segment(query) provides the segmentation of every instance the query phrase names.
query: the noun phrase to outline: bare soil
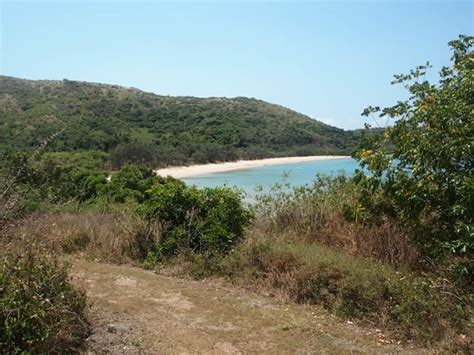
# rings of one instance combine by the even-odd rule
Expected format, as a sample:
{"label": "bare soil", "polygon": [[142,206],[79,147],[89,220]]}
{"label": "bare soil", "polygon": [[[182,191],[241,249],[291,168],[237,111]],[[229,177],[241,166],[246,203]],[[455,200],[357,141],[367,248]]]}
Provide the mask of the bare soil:
{"label": "bare soil", "polygon": [[89,314],[92,332],[86,343],[85,353],[140,354],[185,354],[189,353],[224,354],[280,354],[311,353],[324,354],[359,353],[424,353],[430,351],[399,345],[387,338],[380,330],[366,328],[337,318],[319,307],[281,302],[274,298],[257,295],[247,290],[231,286],[216,280],[197,281],[160,275],[153,272],[124,265],[120,266],[88,261],[81,259],[72,259],[71,280],[84,289],[91,303]]}

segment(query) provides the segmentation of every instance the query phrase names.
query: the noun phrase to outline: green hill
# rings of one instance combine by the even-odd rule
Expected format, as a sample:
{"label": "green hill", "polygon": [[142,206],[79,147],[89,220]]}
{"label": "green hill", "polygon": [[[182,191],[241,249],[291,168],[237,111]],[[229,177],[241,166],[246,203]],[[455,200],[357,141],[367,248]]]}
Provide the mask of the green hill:
{"label": "green hill", "polygon": [[206,98],[162,96],[120,86],[64,80],[60,81],[36,81],[0,76],[0,149],[30,149],[38,145],[43,139],[65,127],[64,132],[48,144],[48,151],[65,151],[90,150],[110,153],[112,161],[119,165],[122,161],[131,160],[152,162],[160,165],[231,160],[242,158],[252,159],[266,157],[323,154],[349,154],[358,139],[358,132],[346,131],[333,127],[281,106],[251,98]]}

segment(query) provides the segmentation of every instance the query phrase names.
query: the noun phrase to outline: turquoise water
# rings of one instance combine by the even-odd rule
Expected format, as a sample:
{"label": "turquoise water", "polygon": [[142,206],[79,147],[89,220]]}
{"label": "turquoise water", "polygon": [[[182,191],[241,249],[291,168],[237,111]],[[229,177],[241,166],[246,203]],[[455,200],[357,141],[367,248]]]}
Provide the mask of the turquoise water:
{"label": "turquoise water", "polygon": [[349,158],[345,159],[305,162],[267,166],[227,172],[215,173],[192,177],[183,179],[185,183],[199,187],[208,187],[227,186],[236,187],[243,190],[247,195],[248,199],[253,200],[256,195],[256,189],[259,185],[264,192],[269,191],[270,187],[277,183],[285,182],[293,186],[300,186],[312,183],[316,174],[334,175],[343,174],[350,176],[358,166],[355,160]]}

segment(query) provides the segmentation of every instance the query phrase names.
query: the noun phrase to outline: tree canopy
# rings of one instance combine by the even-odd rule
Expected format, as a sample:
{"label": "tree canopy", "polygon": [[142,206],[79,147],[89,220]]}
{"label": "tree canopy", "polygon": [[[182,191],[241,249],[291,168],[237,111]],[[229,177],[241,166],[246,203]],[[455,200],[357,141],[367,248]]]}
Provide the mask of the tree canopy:
{"label": "tree canopy", "polygon": [[451,66],[442,68],[438,84],[430,83],[424,76],[430,64],[418,66],[408,74],[396,75],[394,84],[404,83],[410,95],[408,99],[386,108],[370,107],[364,110],[364,116],[374,114],[394,120],[392,125],[378,131],[367,131],[355,156],[370,174],[360,171],[356,178],[365,189],[361,196],[358,211],[368,216],[385,214],[393,217],[412,229],[416,240],[432,256],[438,256],[447,251],[459,255],[472,255],[474,248],[474,146],[474,54],[472,50],[474,37],[461,36],[449,43],[453,53]]}

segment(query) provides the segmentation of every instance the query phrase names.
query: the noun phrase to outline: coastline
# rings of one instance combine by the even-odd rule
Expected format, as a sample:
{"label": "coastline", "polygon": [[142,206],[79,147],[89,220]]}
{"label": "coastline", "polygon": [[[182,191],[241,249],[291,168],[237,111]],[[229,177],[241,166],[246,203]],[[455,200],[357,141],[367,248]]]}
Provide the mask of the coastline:
{"label": "coastline", "polygon": [[351,158],[349,156],[319,155],[317,156],[285,157],[279,158],[271,158],[252,160],[242,160],[230,162],[214,163],[185,166],[174,166],[155,170],[155,173],[161,176],[170,176],[179,179],[209,174],[213,173],[224,172],[247,169],[264,166],[304,162],[329,160],[344,159]]}

